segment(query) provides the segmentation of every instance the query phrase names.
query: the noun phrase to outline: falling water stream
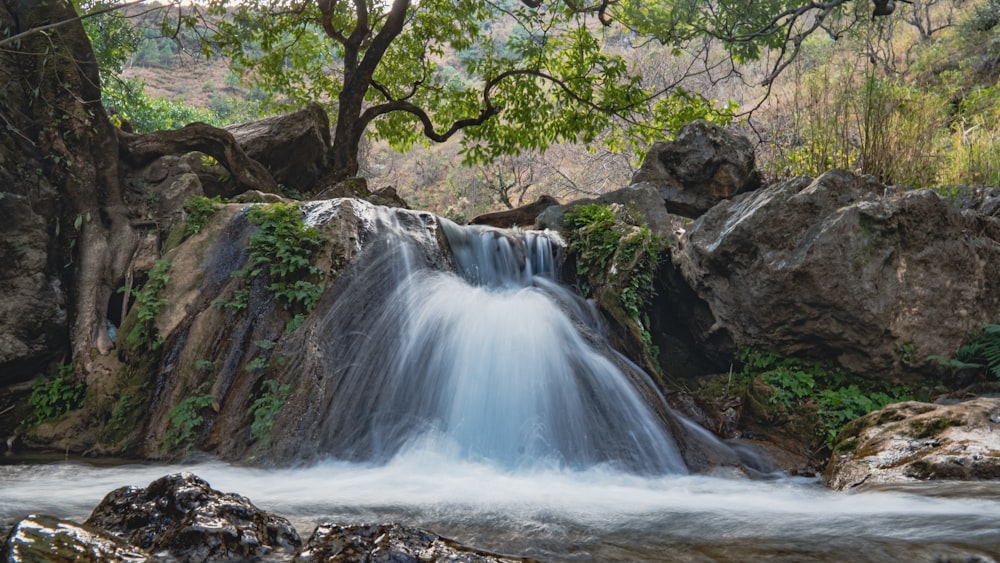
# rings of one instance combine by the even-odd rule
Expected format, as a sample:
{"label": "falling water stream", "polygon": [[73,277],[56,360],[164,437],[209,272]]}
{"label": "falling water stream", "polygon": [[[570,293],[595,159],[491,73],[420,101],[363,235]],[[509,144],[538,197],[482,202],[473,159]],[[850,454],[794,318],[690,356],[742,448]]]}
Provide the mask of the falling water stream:
{"label": "falling water stream", "polygon": [[[338,383],[311,463],[284,469],[239,468],[208,459],[181,465],[98,465],[80,460],[49,462],[12,458],[0,462],[0,527],[32,511],[82,520],[108,491],[124,485],[144,486],[166,472],[192,470],[219,490],[242,493],[260,507],[288,517],[306,537],[318,522],[355,523],[393,521],[428,529],[479,548],[544,560],[713,561],[838,561],[937,560],[1000,557],[1000,484],[945,484],[882,492],[838,493],[827,491],[815,480],[774,476],[768,479],[690,474],[662,415],[664,407],[636,388],[637,369],[609,348],[593,308],[557,282],[557,248],[549,234],[460,227],[441,220],[457,272],[430,267],[411,243],[391,237],[366,272],[355,274],[356,295],[349,290],[340,301],[365,305],[363,313],[334,308],[319,325],[337,346],[327,350],[330,374]],[[365,302],[365,283],[388,283],[390,296],[376,304]],[[395,220],[384,213],[374,219],[391,225]]]}

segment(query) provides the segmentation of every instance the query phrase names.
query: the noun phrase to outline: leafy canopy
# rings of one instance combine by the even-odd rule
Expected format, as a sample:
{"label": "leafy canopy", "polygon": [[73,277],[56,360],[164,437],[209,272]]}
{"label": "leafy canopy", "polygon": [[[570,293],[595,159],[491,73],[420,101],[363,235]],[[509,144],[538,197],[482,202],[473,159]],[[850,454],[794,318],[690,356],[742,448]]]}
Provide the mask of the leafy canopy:
{"label": "leafy canopy", "polygon": [[[650,140],[668,136],[689,120],[699,118],[723,120],[736,109],[730,105],[719,108],[701,95],[669,86],[644,84],[642,77],[631,71],[624,57],[606,48],[609,40],[634,41],[667,18],[677,22],[670,41],[680,46],[696,33],[690,24],[680,24],[701,12],[699,3],[688,1],[657,3],[657,9],[639,2],[588,4],[567,1],[469,0],[432,0],[384,2],[325,0],[252,0],[235,4],[214,0],[210,4],[218,32],[205,43],[207,54],[222,51],[247,80],[269,94],[272,103],[293,108],[314,100],[338,108],[337,121],[357,120],[358,128],[403,150],[418,142],[447,140],[461,130],[464,155],[469,162],[483,162],[529,149],[542,150],[557,142],[596,143],[600,132],[611,131],[605,142],[616,150],[646,146]],[[344,94],[363,87],[363,105],[354,116],[344,114],[350,104]],[[626,17],[635,19],[629,26],[614,21]],[[404,14],[401,25],[394,28],[394,19]],[[355,142],[358,136],[333,142]],[[335,136],[349,133],[339,127]]]}

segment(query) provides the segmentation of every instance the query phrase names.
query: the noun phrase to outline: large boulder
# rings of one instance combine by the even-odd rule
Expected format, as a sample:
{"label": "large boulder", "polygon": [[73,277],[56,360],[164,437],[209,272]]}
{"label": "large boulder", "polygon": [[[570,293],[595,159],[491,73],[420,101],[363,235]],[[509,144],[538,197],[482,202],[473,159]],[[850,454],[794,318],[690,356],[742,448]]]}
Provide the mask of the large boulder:
{"label": "large boulder", "polygon": [[226,128],[250,157],[264,165],[270,172],[276,182],[283,184],[285,189],[307,195],[313,189],[327,167],[329,147],[331,143],[329,118],[320,105],[314,103],[301,110],[293,113],[280,115],[249,123],[230,126]]}
{"label": "large boulder", "polygon": [[190,473],[168,475],[154,481],[147,488],[125,487],[110,492],[88,518],[84,525],[105,530],[126,541],[158,556],[190,562],[230,560],[258,560],[265,557],[274,558],[280,555],[292,556],[301,544],[299,536],[288,520],[259,509],[243,496],[214,490],[206,481]]}
{"label": "large boulder", "polygon": [[882,377],[918,375],[921,368],[933,369],[932,355],[951,356],[970,332],[1000,318],[1000,220],[961,209],[929,189],[894,194],[871,178],[835,169],[816,179],[797,178],[723,202],[697,220],[672,249],[674,263],[701,303],[698,323],[688,325],[696,341],[708,344],[710,354],[725,356],[741,345],[794,356],[833,359],[852,372]]}
{"label": "large boulder", "polygon": [[647,184],[657,189],[670,213],[694,218],[699,216],[721,201],[760,186],[760,179],[755,167],[755,157],[752,144],[747,138],[730,132],[718,125],[707,121],[697,121],[684,126],[673,141],[654,143],[648,152],[640,169],[632,178],[631,184]]}
{"label": "large boulder", "polygon": [[1000,398],[980,398],[951,405],[942,405],[913,402],[892,404],[850,423],[839,435],[824,478],[829,487],[840,490],[879,485],[896,485],[925,480],[1000,480]]}
{"label": "large boulder", "polygon": [[316,528],[305,548],[296,556],[294,561],[303,563],[373,561],[398,562],[439,561],[457,561],[476,563],[524,562],[529,560],[518,558],[506,558],[470,548],[423,530],[405,527],[397,524],[365,525],[348,525],[322,524]]}

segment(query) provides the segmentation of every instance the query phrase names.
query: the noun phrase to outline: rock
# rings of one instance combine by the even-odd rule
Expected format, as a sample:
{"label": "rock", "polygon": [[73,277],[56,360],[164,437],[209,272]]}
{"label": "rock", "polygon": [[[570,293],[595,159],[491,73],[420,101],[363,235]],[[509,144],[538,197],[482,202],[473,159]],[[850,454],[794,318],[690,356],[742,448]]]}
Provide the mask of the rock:
{"label": "rock", "polygon": [[285,189],[302,194],[310,193],[326,168],[331,139],[329,118],[320,105],[313,103],[298,112],[276,116],[249,123],[230,126],[226,128],[250,157],[264,165],[270,172],[276,182],[284,185]]}
{"label": "rock", "polygon": [[657,189],[670,213],[694,218],[699,216],[721,201],[760,186],[760,179],[755,167],[755,158],[752,143],[745,137],[731,133],[720,126],[706,121],[697,121],[683,127],[673,141],[654,143],[647,154],[640,169],[632,178],[631,184],[645,183]]}
{"label": "rock", "polygon": [[302,544],[298,534],[287,520],[259,509],[243,496],[215,491],[207,482],[187,472],[165,476],[152,482],[147,488],[123,487],[109,493],[88,518],[84,525],[100,528],[156,555],[191,562],[231,559],[247,560],[282,554],[289,556]]}
{"label": "rock", "polygon": [[1000,318],[1000,220],[962,211],[931,190],[919,190],[893,195],[873,179],[834,169],[817,179],[797,178],[725,201],[698,219],[671,249],[673,263],[704,306],[698,324],[688,324],[694,340],[703,344],[708,353],[722,357],[743,345],[793,356],[834,359],[854,373],[883,377],[915,377],[939,368],[930,355],[951,356],[971,331]]}
{"label": "rock", "polygon": [[521,558],[507,558],[466,547],[426,531],[402,526],[395,524],[342,526],[333,524],[322,524],[316,528],[306,547],[294,558],[295,562],[398,562],[459,561],[471,563],[483,563],[529,561]]}
{"label": "rock", "polygon": [[502,228],[511,228],[517,226],[524,228],[529,228],[534,225],[539,214],[547,208],[560,205],[558,200],[551,196],[543,195],[532,203],[508,210],[483,214],[472,219],[469,224],[487,225]]}
{"label": "rock", "polygon": [[622,205],[627,209],[636,211],[640,216],[641,220],[650,228],[653,233],[672,237],[677,228],[676,223],[680,218],[669,214],[657,190],[648,184],[640,183],[631,185],[625,188],[606,193],[596,198],[591,198],[576,200],[564,205],[553,205],[545,207],[537,216],[534,225],[535,229],[549,229],[558,230],[564,228],[563,221],[566,212],[578,206],[592,204]]}
{"label": "rock", "polygon": [[1000,188],[982,187],[976,188],[968,188],[958,195],[956,199],[959,206],[962,210],[976,214],[991,216],[996,217],[1000,217]]}
{"label": "rock", "polygon": [[940,405],[916,402],[893,404],[871,413],[849,424],[840,434],[824,476],[827,486],[840,491],[864,486],[904,484],[924,480],[1000,480],[1000,411],[1000,398],[980,398],[952,405]]}
{"label": "rock", "polygon": [[29,562],[56,561],[131,562],[137,563],[153,559],[148,553],[137,547],[94,528],[44,515],[30,515],[15,524],[9,534],[0,554],[0,560]]}
{"label": "rock", "polygon": [[[55,357],[66,343],[67,318],[57,265],[50,263],[52,241],[45,216],[38,213],[35,203],[28,196],[0,191],[0,241],[0,295],[4,295],[0,302],[0,386],[28,379]],[[73,225],[62,225],[63,229],[71,229]]]}
{"label": "rock", "polygon": [[364,199],[376,205],[409,209],[408,203],[401,197],[393,186],[387,186],[376,190]]}

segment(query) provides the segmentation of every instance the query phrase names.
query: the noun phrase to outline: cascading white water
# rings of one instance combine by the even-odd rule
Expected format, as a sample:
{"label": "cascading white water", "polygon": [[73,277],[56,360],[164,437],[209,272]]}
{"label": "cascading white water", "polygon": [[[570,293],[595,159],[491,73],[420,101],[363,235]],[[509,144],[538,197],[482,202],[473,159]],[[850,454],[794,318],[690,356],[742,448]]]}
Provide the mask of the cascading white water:
{"label": "cascading white water", "polygon": [[[337,382],[322,437],[321,451],[346,460],[387,461],[402,450],[429,446],[451,452],[460,459],[486,462],[508,468],[566,467],[580,469],[604,463],[641,474],[687,473],[684,462],[665,424],[631,385],[619,361],[600,333],[593,308],[555,280],[558,237],[547,233],[510,231],[481,227],[462,227],[440,219],[456,270],[434,268],[420,258],[419,243],[410,230],[398,228],[392,215],[382,214],[385,254],[374,259],[351,282],[352,286],[375,288],[388,286],[384,298],[349,294],[340,298],[346,305],[333,309],[326,326],[333,346],[328,352]],[[364,314],[346,310],[363,307]]]}

